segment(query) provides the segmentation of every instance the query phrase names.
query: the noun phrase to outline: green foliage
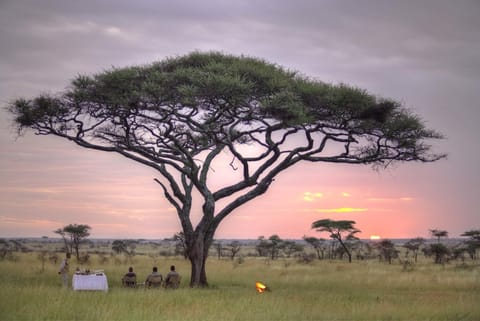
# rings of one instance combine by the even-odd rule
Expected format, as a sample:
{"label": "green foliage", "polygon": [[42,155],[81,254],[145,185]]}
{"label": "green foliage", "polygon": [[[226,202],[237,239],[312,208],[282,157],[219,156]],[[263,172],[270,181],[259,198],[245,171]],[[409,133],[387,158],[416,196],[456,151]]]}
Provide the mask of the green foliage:
{"label": "green foliage", "polygon": [[410,251],[414,252],[413,253],[414,258],[415,262],[417,262],[418,254],[418,252],[421,246],[425,244],[426,240],[420,237],[418,237],[407,241],[403,246]]}
{"label": "green foliage", "polygon": [[448,247],[443,244],[439,243],[433,243],[435,244],[430,244],[429,248],[430,252],[434,255],[434,260],[436,264],[441,264],[446,262],[447,257],[450,253],[450,251]]}
{"label": "green foliage", "polygon": [[[273,119],[286,127],[298,125],[327,126],[362,133],[376,131],[390,140],[398,141],[398,146],[410,150],[424,138],[442,138],[438,133],[426,129],[420,119],[402,107],[400,103],[390,100],[376,97],[365,90],[344,84],[333,85],[310,79],[263,60],[250,57],[228,55],[216,52],[205,53],[195,52],[188,55],[170,58],[147,65],[110,69],[92,76],[79,75],[71,82],[71,86],[58,98],[43,95],[31,100],[19,99],[9,105],[9,110],[16,116],[15,122],[20,129],[31,127],[44,134],[54,134],[65,133],[76,128],[70,122],[69,115],[76,118],[83,114],[103,119],[119,117],[119,124],[115,121],[106,129],[113,130],[121,124],[121,119],[147,111],[155,112],[160,117],[154,117],[160,122],[169,120],[165,107],[174,106],[180,110],[186,107],[205,111],[204,123],[217,123],[221,119],[229,123],[236,118],[246,123],[261,119]],[[373,150],[364,148],[363,155],[373,156]],[[60,126],[47,130],[51,120]],[[422,145],[422,152],[427,152],[427,146]],[[192,126],[186,126],[184,130],[192,130]],[[203,131],[203,135],[209,136],[208,132]],[[199,137],[197,133],[189,138]],[[217,132],[219,127],[210,129]]]}
{"label": "green foliage", "polygon": [[303,239],[305,241],[310,245],[313,247],[317,254],[317,258],[319,259],[323,259],[324,257],[324,253],[326,249],[327,246],[325,242],[325,239],[313,237],[304,236]]}
{"label": "green foliage", "polygon": [[34,127],[40,122],[47,122],[51,120],[57,121],[59,120],[68,113],[68,109],[64,106],[62,101],[54,97],[46,95],[42,95],[30,100],[24,99],[22,98],[15,101],[8,106],[8,110],[14,115],[14,121],[18,126],[19,134],[23,128]]}
{"label": "green foliage", "polygon": [[461,236],[468,237],[472,240],[479,241],[480,241],[480,230],[470,230],[461,234]]}
{"label": "green foliage", "polygon": [[399,250],[396,250],[394,243],[391,240],[385,239],[377,243],[376,246],[379,250],[381,258],[382,258],[386,261],[391,264],[393,259],[398,257]]}
{"label": "green foliage", "polygon": [[293,254],[298,253],[303,251],[304,246],[294,241],[281,239],[278,235],[273,235],[266,239],[262,236],[259,237],[255,248],[259,256],[263,256],[268,257],[272,260],[278,259],[282,255],[285,257],[290,258]]}
{"label": "green foliage", "polygon": [[114,240],[112,243],[112,251],[117,254],[119,254],[127,252],[127,245],[125,241],[121,240]]}
{"label": "green foliage", "polygon": [[469,239],[465,240],[463,243],[465,247],[465,251],[468,253],[472,260],[477,258],[477,250],[480,249],[480,230],[470,230],[465,232],[460,236],[469,237]]}
{"label": "green foliage", "polygon": [[448,231],[445,230],[431,229],[430,232],[432,236],[437,238],[437,242],[440,242],[440,239],[443,238],[447,238],[448,236]]}
{"label": "green foliage", "polygon": [[69,224],[63,228],[63,231],[69,235],[71,235],[72,239],[76,239],[80,240],[89,236],[90,235],[89,230],[92,228],[88,225],[82,224]]}

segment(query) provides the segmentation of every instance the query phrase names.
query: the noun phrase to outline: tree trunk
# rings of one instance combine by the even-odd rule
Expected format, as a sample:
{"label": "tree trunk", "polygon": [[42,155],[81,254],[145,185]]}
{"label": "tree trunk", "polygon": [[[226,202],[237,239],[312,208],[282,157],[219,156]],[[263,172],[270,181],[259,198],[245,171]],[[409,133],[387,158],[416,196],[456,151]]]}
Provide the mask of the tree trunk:
{"label": "tree trunk", "polygon": [[203,254],[203,250],[199,249],[200,241],[197,241],[196,247],[191,249],[189,255],[189,259],[191,263],[191,272],[190,287],[204,287],[208,286],[206,275],[205,266],[206,258]]}
{"label": "tree trunk", "polygon": [[194,235],[190,236],[187,242],[188,246],[188,257],[191,263],[191,272],[190,287],[207,287],[208,285],[205,266],[208,255],[208,251],[211,244],[213,240],[213,233],[206,235],[202,234],[198,235]]}
{"label": "tree trunk", "polygon": [[70,251],[69,246],[67,240],[64,235],[63,233],[62,237],[65,245],[65,249],[66,253],[71,253],[71,249]]}
{"label": "tree trunk", "polygon": [[349,263],[353,262],[352,261],[352,256],[349,250],[342,240],[341,238],[338,238],[339,243],[340,243],[348,257]]}
{"label": "tree trunk", "polygon": [[79,245],[77,244],[74,245],[75,253],[78,263],[80,261],[79,252]]}

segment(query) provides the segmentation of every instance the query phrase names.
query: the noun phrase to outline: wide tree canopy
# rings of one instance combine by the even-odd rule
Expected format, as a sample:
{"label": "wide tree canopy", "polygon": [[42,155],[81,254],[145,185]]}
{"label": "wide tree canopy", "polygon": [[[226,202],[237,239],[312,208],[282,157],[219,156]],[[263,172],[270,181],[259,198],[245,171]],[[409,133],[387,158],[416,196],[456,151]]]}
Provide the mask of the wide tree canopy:
{"label": "wide tree canopy", "polygon": [[[114,68],[92,76],[77,76],[63,93],[56,95],[42,95],[32,99],[18,99],[8,105],[20,132],[26,128],[33,129],[37,135],[53,135],[67,139],[83,147],[117,153],[156,170],[159,175],[157,182],[162,188],[166,198],[176,210],[185,234],[188,256],[192,263],[191,286],[206,285],[205,261],[216,229],[223,219],[235,209],[267,191],[277,174],[302,161],[365,164],[384,166],[401,161],[435,161],[445,155],[432,153],[428,140],[441,138],[440,134],[425,127],[421,119],[394,100],[376,97],[366,91],[343,84],[334,85],[315,80],[259,59],[213,52],[207,53],[195,52],[184,56],[170,58],[147,65],[122,68]],[[225,155],[229,155],[236,180],[219,186],[209,180],[216,159],[225,159]],[[202,217],[194,227],[190,217],[193,193],[200,196]]]}

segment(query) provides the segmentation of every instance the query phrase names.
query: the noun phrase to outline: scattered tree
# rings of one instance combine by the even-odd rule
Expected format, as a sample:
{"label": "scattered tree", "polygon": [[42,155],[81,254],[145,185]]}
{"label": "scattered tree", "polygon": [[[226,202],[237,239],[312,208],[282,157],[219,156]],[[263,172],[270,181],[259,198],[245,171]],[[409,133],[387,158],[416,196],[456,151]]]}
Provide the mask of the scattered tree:
{"label": "scattered tree", "polygon": [[117,254],[119,254],[127,252],[127,245],[125,241],[121,240],[114,240],[112,244],[112,251]]}
{"label": "scattered tree", "polygon": [[41,261],[42,265],[41,272],[43,273],[45,270],[45,262],[47,261],[49,254],[50,253],[46,250],[42,250],[37,254],[37,258]]}
{"label": "scattered tree", "polygon": [[14,251],[13,247],[10,242],[4,239],[0,239],[0,258],[1,260],[14,257],[13,256],[13,251]]}
{"label": "scattered tree", "polygon": [[66,234],[63,228],[60,228],[54,231],[53,232],[60,235],[62,237],[64,244],[65,248],[65,252],[71,254],[72,252],[71,243],[69,246],[69,243],[66,237]]}
{"label": "scattered tree", "polygon": [[[188,55],[136,67],[114,68],[92,76],[77,76],[63,93],[56,95],[42,95],[32,99],[18,99],[7,105],[21,134],[24,129],[33,129],[37,135],[54,135],[86,148],[116,153],[156,170],[160,178],[155,178],[166,198],[176,210],[185,236],[187,255],[191,263],[191,286],[207,286],[205,264],[216,230],[223,220],[241,206],[267,192],[271,184],[280,173],[304,162],[320,162],[371,165],[377,167],[385,167],[393,163],[407,161],[433,162],[446,156],[433,153],[426,140],[443,138],[437,132],[427,129],[420,118],[394,100],[379,98],[363,90],[342,84],[334,85],[320,82],[259,59],[221,54],[195,52]],[[226,175],[233,180],[219,187],[210,178],[215,172],[212,168],[228,163],[234,175]],[[196,226],[191,221],[191,210],[202,210],[202,215]],[[230,155],[231,162],[225,161],[225,155]],[[193,199],[194,194],[200,195],[199,199]]]}
{"label": "scattered tree", "polygon": [[430,230],[429,230],[432,236],[433,237],[437,238],[437,243],[440,243],[440,239],[443,238],[447,238],[448,236],[448,232],[445,230],[432,229]]}
{"label": "scattered tree", "polygon": [[447,259],[450,252],[449,248],[445,245],[441,243],[433,243],[435,244],[430,244],[429,249],[430,253],[433,254],[434,258],[434,263],[438,264],[442,264],[446,262]]}
{"label": "scattered tree", "polygon": [[406,242],[403,246],[404,247],[407,249],[406,256],[408,257],[409,250],[410,251],[412,251],[415,263],[417,263],[418,253],[419,250],[421,246],[425,244],[426,240],[424,238],[418,237],[417,237]]}
{"label": "scattered tree", "polygon": [[227,247],[229,252],[230,252],[230,259],[233,260],[235,259],[235,257],[241,249],[241,243],[238,241],[233,241],[229,243],[228,243]]}
{"label": "scattered tree", "polygon": [[355,254],[355,257],[360,260],[361,260],[372,257],[373,248],[370,242],[366,242],[359,240],[355,240],[353,244],[353,245],[352,249]]}
{"label": "scattered tree", "polygon": [[281,245],[282,252],[284,253],[287,258],[289,258],[296,253],[302,252],[304,250],[304,246],[303,245],[291,240],[284,240]]}
{"label": "scattered tree", "polygon": [[114,240],[112,244],[112,251],[117,254],[124,254],[126,258],[126,261],[132,261],[132,259],[136,254],[137,241],[135,240]]}
{"label": "scattered tree", "polygon": [[268,257],[272,260],[273,260],[277,259],[279,255],[282,248],[283,240],[277,235],[273,235],[266,239],[265,239],[263,235],[258,238],[258,242],[256,246],[257,251],[260,256],[264,256]]}
{"label": "scattered tree", "polygon": [[269,237],[268,242],[268,248],[270,253],[270,257],[273,261],[274,260],[277,258],[278,258],[281,248],[282,250],[283,240],[277,235],[273,235]]}
{"label": "scattered tree", "polygon": [[16,260],[16,256],[13,254],[16,252],[20,252],[25,253],[30,251],[30,250],[22,241],[13,239],[8,240],[2,239],[0,239],[0,260],[7,259],[12,260]]}
{"label": "scattered tree", "polygon": [[380,257],[386,261],[390,264],[391,264],[393,259],[398,257],[398,253],[399,251],[395,249],[395,245],[391,240],[385,239],[377,243],[377,247],[379,251]]}
{"label": "scattered tree", "polygon": [[313,247],[317,255],[317,257],[319,260],[324,259],[325,243],[325,239],[313,237],[309,237],[305,236],[303,238],[307,243]]}
{"label": "scattered tree", "polygon": [[469,237],[471,239],[476,241],[480,241],[480,230],[470,230],[461,234],[461,236],[465,237]]}
{"label": "scattered tree", "polygon": [[469,230],[460,235],[464,237],[468,237],[470,238],[466,240],[462,243],[464,243],[466,247],[466,251],[469,255],[472,260],[475,260],[477,257],[477,252],[480,247],[480,230]]}
{"label": "scattered tree", "polygon": [[131,258],[136,255],[136,250],[138,242],[139,241],[133,240],[127,240],[126,243],[127,246],[126,253],[129,258]]}
{"label": "scattered tree", "polygon": [[175,254],[177,255],[181,255],[186,259],[188,258],[187,251],[187,246],[185,236],[183,232],[178,232],[172,238],[175,243]]}
{"label": "scattered tree", "polygon": [[218,242],[214,242],[213,245],[213,246],[217,253],[217,258],[220,260],[222,256],[222,252],[223,248],[222,244],[219,240]]}
{"label": "scattered tree", "polygon": [[264,236],[259,236],[257,240],[257,244],[256,244],[255,248],[259,256],[263,257],[264,256],[268,256],[270,246],[268,241],[266,240]]}
{"label": "scattered tree", "polygon": [[80,261],[80,257],[79,250],[80,244],[90,235],[89,231],[91,228],[90,226],[82,224],[70,224],[62,228],[54,231],[54,232],[61,235],[66,245],[67,253],[71,253],[75,250],[75,255],[78,261]]}
{"label": "scattered tree", "polygon": [[355,221],[345,220],[341,220],[337,221],[329,219],[322,219],[312,223],[312,228],[316,229],[319,232],[328,232],[330,237],[334,240],[338,242],[347,255],[350,263],[352,262],[352,257],[351,252],[346,243],[348,240],[359,239],[354,235],[361,231],[354,227]]}

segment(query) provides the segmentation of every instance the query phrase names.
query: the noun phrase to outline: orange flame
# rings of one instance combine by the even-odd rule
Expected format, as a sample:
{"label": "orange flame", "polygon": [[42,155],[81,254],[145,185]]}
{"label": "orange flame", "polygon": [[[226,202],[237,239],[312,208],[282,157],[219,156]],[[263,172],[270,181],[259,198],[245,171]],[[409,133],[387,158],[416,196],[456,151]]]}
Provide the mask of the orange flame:
{"label": "orange flame", "polygon": [[260,282],[257,282],[255,283],[256,291],[260,293],[263,293],[270,290],[269,289],[267,286]]}

